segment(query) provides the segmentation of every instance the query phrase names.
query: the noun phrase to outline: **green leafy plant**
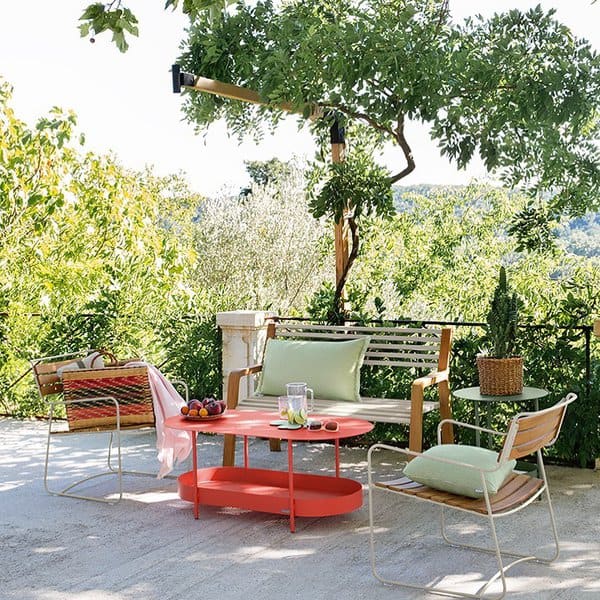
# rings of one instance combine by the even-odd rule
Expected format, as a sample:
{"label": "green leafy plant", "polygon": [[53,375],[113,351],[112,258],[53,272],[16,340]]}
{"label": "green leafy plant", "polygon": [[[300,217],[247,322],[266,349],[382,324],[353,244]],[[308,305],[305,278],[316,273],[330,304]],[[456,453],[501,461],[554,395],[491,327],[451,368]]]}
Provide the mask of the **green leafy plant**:
{"label": "green leafy plant", "polygon": [[[360,244],[359,225],[364,218],[372,215],[389,219],[395,214],[392,191],[386,170],[374,162],[367,132],[363,131],[364,139],[353,147],[342,163],[329,163],[327,171],[327,179],[320,189],[318,193],[312,193],[309,208],[314,218],[329,217],[336,222],[345,221],[350,232],[351,248],[342,274],[337,283],[327,321],[336,322],[345,316],[342,298],[342,294],[348,278],[349,272],[359,253]],[[318,178],[322,170],[316,169],[312,176]],[[359,134],[361,128],[355,128]]]}
{"label": "green leafy plant", "polygon": [[505,267],[501,266],[499,276],[499,280],[492,299],[490,309],[487,315],[487,327],[486,338],[489,344],[488,354],[490,358],[509,358],[515,356],[517,333],[517,327],[519,315],[519,301],[516,293],[509,288]]}

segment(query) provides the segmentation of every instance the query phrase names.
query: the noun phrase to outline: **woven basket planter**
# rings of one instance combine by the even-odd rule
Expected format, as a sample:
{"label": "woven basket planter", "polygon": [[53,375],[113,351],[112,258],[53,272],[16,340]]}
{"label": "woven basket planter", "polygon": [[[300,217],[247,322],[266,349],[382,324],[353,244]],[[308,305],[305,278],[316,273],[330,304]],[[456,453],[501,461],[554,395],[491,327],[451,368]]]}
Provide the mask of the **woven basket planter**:
{"label": "woven basket planter", "polygon": [[501,359],[477,356],[477,364],[479,375],[480,393],[484,395],[499,396],[508,396],[521,394],[523,389],[523,361],[522,357],[517,357]]}

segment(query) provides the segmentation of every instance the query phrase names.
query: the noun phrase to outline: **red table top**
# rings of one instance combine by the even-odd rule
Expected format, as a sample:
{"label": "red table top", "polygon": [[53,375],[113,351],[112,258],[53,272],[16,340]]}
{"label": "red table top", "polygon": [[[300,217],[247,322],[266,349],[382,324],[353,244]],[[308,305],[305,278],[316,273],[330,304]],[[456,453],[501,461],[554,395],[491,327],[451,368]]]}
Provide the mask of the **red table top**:
{"label": "red table top", "polygon": [[220,419],[205,421],[194,421],[186,419],[182,416],[175,416],[165,419],[165,426],[174,429],[207,433],[231,434],[254,437],[272,438],[297,441],[308,440],[312,441],[340,439],[360,435],[371,431],[375,425],[365,420],[346,417],[338,417],[311,415],[311,419],[315,419],[323,421],[335,421],[339,423],[339,430],[335,432],[324,430],[310,430],[305,427],[298,429],[288,430],[269,425],[270,422],[281,419],[277,412],[228,410]]}

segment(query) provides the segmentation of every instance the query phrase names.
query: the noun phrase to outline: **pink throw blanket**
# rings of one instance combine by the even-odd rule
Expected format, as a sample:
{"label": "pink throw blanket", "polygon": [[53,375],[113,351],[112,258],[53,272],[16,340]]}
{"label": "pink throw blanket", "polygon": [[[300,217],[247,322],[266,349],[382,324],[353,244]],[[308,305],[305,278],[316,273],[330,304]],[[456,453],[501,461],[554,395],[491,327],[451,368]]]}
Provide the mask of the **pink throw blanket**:
{"label": "pink throw blanket", "polygon": [[165,418],[180,414],[180,408],[186,403],[174,387],[157,368],[144,362],[134,361],[126,364],[129,366],[144,366],[148,367],[149,382],[153,397],[153,401],[157,439],[158,459],[160,466],[157,476],[160,480],[173,470],[175,463],[184,461],[190,454],[192,448],[191,433],[164,427]]}

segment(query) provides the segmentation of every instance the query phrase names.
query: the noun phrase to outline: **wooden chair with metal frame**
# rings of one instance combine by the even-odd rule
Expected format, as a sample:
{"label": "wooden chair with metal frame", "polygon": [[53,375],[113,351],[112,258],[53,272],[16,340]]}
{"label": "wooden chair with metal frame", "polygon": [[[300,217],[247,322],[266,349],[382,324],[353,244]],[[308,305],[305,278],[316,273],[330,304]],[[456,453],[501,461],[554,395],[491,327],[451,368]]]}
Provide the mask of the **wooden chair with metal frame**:
{"label": "wooden chair with metal frame", "polygon": [[[49,407],[48,428],[44,472],[44,487],[49,494],[109,503],[119,502],[123,495],[122,475],[142,475],[156,477],[156,472],[129,470],[124,470],[122,464],[121,431],[148,429],[154,427],[155,419],[152,392],[149,381],[148,367],[139,365],[124,366],[133,360],[119,361],[110,353],[105,351],[95,352],[89,351],[45,357],[31,360],[32,370],[39,394]],[[51,452],[51,439],[58,434],[93,433],[108,432],[107,462],[105,470],[82,478],[62,489],[52,489],[49,484],[49,468]],[[70,491],[83,483],[104,476],[113,476],[117,478],[116,499],[74,493]],[[110,360],[104,368],[98,368],[92,363],[84,365],[80,360],[93,354],[104,355]],[[63,406],[68,429],[52,430],[58,406]],[[181,381],[172,381],[183,386],[187,401],[188,391],[186,384]],[[116,465],[113,461],[113,446],[116,457]],[[78,362],[76,369],[69,369]]]}
{"label": "wooden chair with metal frame", "polygon": [[[368,487],[370,542],[370,556],[373,575],[382,582],[454,597],[502,599],[505,595],[507,588],[505,575],[508,569],[521,562],[532,560],[546,564],[550,563],[558,557],[560,549],[554,514],[550,498],[547,478],[542,458],[542,449],[552,445],[558,438],[567,407],[577,396],[571,393],[550,408],[532,412],[522,412],[511,419],[508,429],[505,433],[447,419],[456,426],[474,429],[504,437],[503,446],[496,460],[496,466],[488,469],[444,458],[440,446],[434,447],[434,453],[419,453],[382,444],[375,444],[368,450]],[[442,588],[432,585],[421,585],[383,577],[378,570],[376,562],[374,513],[374,493],[377,489],[432,503],[441,506],[441,531],[443,539],[453,546],[487,552],[496,555],[498,571],[479,587],[475,594]],[[529,505],[545,492],[555,547],[553,554],[548,557],[521,554],[500,549],[495,524],[496,519],[510,516]],[[393,481],[382,482],[374,481],[373,452],[383,449],[407,455],[409,461],[434,461],[446,471],[463,472],[465,479],[474,476],[482,495],[478,498],[469,497],[423,484],[410,479],[407,475]],[[488,519],[493,545],[489,547],[474,546],[449,539],[446,531],[444,513],[446,508],[464,512]],[[509,471],[513,460],[537,453],[539,472],[536,477]],[[490,492],[488,476],[506,468],[509,463],[508,475],[495,494]],[[486,589],[499,578],[502,583],[502,591],[496,595],[486,594]],[[509,564],[503,565],[503,555],[513,559]],[[442,421],[438,427],[438,445],[441,435]],[[421,462],[418,468],[425,464]]]}

